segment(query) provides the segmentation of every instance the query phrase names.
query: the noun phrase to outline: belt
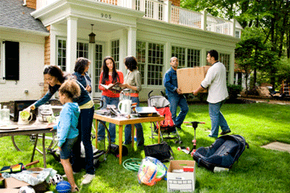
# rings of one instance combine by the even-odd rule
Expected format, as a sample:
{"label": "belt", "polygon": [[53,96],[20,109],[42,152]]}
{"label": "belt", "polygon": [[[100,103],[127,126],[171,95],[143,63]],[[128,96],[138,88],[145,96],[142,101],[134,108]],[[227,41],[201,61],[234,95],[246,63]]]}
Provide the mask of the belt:
{"label": "belt", "polygon": [[133,97],[139,97],[139,93],[130,93],[130,96]]}

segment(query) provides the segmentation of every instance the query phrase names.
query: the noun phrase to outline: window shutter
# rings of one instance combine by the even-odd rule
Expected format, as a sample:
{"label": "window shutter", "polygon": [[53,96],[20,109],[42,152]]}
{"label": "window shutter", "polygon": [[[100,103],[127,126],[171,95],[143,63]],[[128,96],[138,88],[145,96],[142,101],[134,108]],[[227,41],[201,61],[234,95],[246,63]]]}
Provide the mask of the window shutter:
{"label": "window shutter", "polygon": [[19,42],[17,42],[5,41],[5,79],[8,80],[19,80]]}

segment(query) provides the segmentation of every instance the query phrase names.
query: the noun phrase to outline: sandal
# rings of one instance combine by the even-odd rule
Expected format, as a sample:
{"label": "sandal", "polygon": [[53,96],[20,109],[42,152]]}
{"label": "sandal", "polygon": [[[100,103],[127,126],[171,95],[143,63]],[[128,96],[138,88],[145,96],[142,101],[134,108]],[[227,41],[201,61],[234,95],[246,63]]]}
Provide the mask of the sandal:
{"label": "sandal", "polygon": [[79,192],[79,188],[77,187],[76,187],[70,192]]}

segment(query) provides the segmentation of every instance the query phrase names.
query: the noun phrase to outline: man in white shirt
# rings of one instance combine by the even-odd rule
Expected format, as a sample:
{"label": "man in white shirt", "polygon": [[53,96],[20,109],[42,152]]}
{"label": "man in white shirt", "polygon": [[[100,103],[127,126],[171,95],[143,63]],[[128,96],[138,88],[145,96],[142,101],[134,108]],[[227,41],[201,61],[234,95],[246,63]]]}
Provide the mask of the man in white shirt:
{"label": "man in white shirt", "polygon": [[207,100],[209,104],[209,113],[211,121],[211,132],[209,136],[210,137],[218,138],[219,125],[223,131],[219,135],[224,135],[231,132],[231,131],[223,115],[220,111],[220,109],[225,100],[228,96],[226,81],[226,69],[223,63],[218,61],[218,52],[215,50],[210,50],[207,55],[207,61],[212,64],[207,73],[205,78],[202,82],[199,88],[193,91],[193,94],[196,95],[201,91],[208,88],[208,95]]}

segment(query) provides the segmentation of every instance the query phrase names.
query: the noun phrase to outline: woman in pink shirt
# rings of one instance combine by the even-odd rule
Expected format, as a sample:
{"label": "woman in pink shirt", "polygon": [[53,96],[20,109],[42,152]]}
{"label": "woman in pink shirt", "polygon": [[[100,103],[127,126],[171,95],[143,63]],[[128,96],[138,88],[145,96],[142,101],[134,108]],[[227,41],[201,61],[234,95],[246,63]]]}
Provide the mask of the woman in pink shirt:
{"label": "woman in pink shirt", "polygon": [[[115,62],[113,58],[109,56],[108,56],[104,58],[101,75],[100,76],[99,85],[99,89],[102,90],[102,97],[101,97],[103,101],[103,108],[107,108],[107,105],[114,105],[117,107],[119,102],[119,98],[120,94],[116,92],[114,92],[101,86],[101,84],[110,86],[113,84],[117,83],[117,82],[122,84],[124,81],[123,73],[121,71],[117,71]],[[109,123],[109,130],[111,141],[111,143],[115,143],[116,133],[115,128],[115,124]],[[98,130],[98,141],[100,141],[104,139],[105,135],[105,129],[103,125],[99,123]]]}

